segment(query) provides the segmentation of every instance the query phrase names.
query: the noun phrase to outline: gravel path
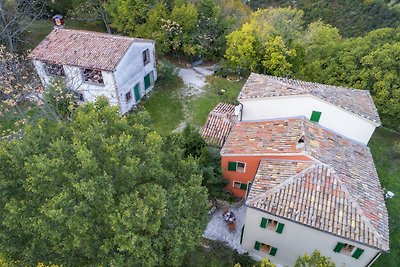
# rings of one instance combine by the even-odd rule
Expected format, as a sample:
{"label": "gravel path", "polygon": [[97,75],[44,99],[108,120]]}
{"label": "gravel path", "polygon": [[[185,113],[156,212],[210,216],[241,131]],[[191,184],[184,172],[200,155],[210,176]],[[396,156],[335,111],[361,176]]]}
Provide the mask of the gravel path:
{"label": "gravel path", "polygon": [[173,132],[178,132],[182,131],[185,127],[188,120],[189,113],[186,105],[187,101],[185,101],[186,98],[201,94],[204,92],[204,88],[207,84],[206,80],[206,76],[213,75],[213,67],[194,67],[192,68],[180,68],[178,74],[184,82],[184,86],[179,90],[179,96],[183,105],[183,110],[185,118]]}

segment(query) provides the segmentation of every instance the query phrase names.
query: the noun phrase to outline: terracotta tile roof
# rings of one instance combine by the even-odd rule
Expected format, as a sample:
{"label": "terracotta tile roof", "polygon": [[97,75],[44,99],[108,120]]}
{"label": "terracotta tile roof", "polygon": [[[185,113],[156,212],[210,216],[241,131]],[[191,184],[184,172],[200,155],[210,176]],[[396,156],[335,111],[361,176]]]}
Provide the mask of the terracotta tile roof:
{"label": "terracotta tile roof", "polygon": [[60,29],[54,30],[30,53],[29,57],[36,60],[47,61],[53,63],[109,71],[113,71],[132,43],[143,41],[153,42],[154,41],[127,37],[95,32],[79,30]]}
{"label": "terracotta tile roof", "polygon": [[[313,161],[311,167],[309,162],[291,161],[274,161],[262,160],[247,199],[247,205],[315,228],[387,251],[389,250],[389,237],[388,216],[382,190],[369,148],[365,145],[345,138],[305,119],[297,119],[297,124],[303,125],[304,135],[304,154],[309,156]],[[291,135],[290,127],[294,127],[295,133],[300,126],[293,124],[287,124],[287,128],[283,132]],[[280,143],[273,143],[279,149]]]}
{"label": "terracotta tile roof", "polygon": [[277,77],[252,73],[249,77],[242,89],[238,97],[238,100],[257,98],[263,98],[281,96],[306,95],[312,95],[348,111],[365,118],[378,124],[380,124],[380,119],[372,98],[368,90],[361,90],[315,83],[298,80]]}
{"label": "terracotta tile roof", "polygon": [[219,103],[209,114],[208,118],[202,131],[202,135],[203,137],[209,145],[217,145],[218,147],[222,147],[232,127],[237,119],[237,117],[235,114],[235,105],[231,104],[223,103]]}
{"label": "terracotta tile roof", "polygon": [[247,201],[252,201],[258,196],[263,193],[285,182],[290,178],[294,176],[308,168],[315,163],[313,161],[285,160],[277,160],[265,159],[261,160],[254,180],[248,195]]}
{"label": "terracotta tile roof", "polygon": [[304,146],[298,146],[297,143],[303,134],[304,130],[304,124],[300,123],[298,118],[290,118],[292,119],[278,120],[270,120],[253,122],[237,122],[233,127],[221,151],[221,155],[228,154],[247,154],[260,155],[272,153],[300,153],[304,151]]}

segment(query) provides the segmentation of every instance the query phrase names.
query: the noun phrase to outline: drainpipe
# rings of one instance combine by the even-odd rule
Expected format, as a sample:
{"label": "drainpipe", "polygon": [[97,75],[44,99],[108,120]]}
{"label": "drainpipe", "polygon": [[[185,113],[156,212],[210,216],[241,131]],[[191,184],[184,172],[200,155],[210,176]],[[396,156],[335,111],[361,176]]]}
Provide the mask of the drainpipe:
{"label": "drainpipe", "polygon": [[122,112],[122,106],[120,100],[118,89],[116,83],[115,76],[115,72],[117,71],[113,71],[112,73],[111,71],[112,76],[112,80],[113,86],[115,90],[116,94],[116,96],[118,103],[119,110],[121,114],[121,115],[125,115]]}
{"label": "drainpipe", "polygon": [[366,266],[367,267],[373,266],[372,265],[378,258],[381,254],[379,251],[375,256]]}
{"label": "drainpipe", "polygon": [[239,102],[240,107],[241,105],[240,112],[240,117],[239,121],[242,121],[242,116],[243,108],[243,104]]}

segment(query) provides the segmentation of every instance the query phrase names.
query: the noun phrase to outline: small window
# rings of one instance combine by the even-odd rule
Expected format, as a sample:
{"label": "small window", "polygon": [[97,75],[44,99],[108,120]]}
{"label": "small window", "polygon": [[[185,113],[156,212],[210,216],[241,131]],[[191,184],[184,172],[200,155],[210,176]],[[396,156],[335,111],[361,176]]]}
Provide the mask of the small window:
{"label": "small window", "polygon": [[246,164],[242,162],[237,162],[237,166],[236,171],[241,172],[245,172],[245,168]]}
{"label": "small window", "polygon": [[126,101],[129,102],[131,100],[132,96],[131,97],[131,92],[129,91],[130,92],[126,93],[125,97],[126,95]]}
{"label": "small window", "polygon": [[268,219],[263,217],[261,221],[260,226],[262,228],[266,228],[266,229],[274,231],[280,234],[282,233],[284,228],[284,224],[271,219]]}
{"label": "small window", "polygon": [[236,188],[244,190],[247,190],[247,184],[245,183],[243,183],[236,181],[233,182],[233,187]]}
{"label": "small window", "polygon": [[363,249],[357,248],[353,245],[345,243],[338,242],[335,248],[334,247],[334,252],[335,252],[343,254],[350,256],[350,255],[354,258],[358,259],[364,251]]}
{"label": "small window", "polygon": [[320,118],[322,113],[318,111],[313,111],[311,116],[310,121],[315,122],[319,122]]}
{"label": "small window", "polygon": [[247,163],[241,162],[229,162],[228,165],[228,171],[232,171],[243,172],[243,173],[245,172],[246,164]]}
{"label": "small window", "polygon": [[46,71],[47,75],[52,76],[66,77],[65,76],[65,74],[63,66],[59,64],[56,64],[46,63]]}
{"label": "small window", "polygon": [[143,60],[144,65],[148,64],[150,62],[150,58],[149,49],[146,49],[146,50],[142,52]]}
{"label": "small window", "polygon": [[275,256],[277,252],[277,248],[271,246],[267,244],[256,241],[254,247],[255,250],[257,250],[261,251],[265,253],[267,253],[272,256]]}
{"label": "small window", "polygon": [[83,72],[83,78],[85,82],[93,83],[98,84],[104,84],[104,81],[102,76],[102,72],[98,70],[88,69],[84,69]]}
{"label": "small window", "polygon": [[270,230],[274,230],[275,231],[277,227],[278,223],[277,221],[273,220],[268,220],[268,223],[266,228]]}

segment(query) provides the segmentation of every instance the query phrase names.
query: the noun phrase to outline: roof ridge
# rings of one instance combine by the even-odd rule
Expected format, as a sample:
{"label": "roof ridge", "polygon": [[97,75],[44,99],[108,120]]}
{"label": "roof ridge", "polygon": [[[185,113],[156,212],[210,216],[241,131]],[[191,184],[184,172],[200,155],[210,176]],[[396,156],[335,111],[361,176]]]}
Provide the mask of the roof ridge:
{"label": "roof ridge", "polygon": [[100,32],[87,30],[75,29],[56,29],[52,31],[58,32],[56,31],[66,31],[74,33],[89,34],[98,36],[102,37],[120,39],[124,39],[129,40],[133,42],[141,40],[152,42],[154,42],[154,40],[147,39],[143,38],[133,37],[122,35],[113,34],[104,32]]}
{"label": "roof ridge", "polygon": [[381,123],[378,112],[369,91],[365,89],[359,89],[355,88],[310,81],[305,81],[288,77],[280,77],[268,75],[263,75],[252,72],[247,81],[244,85],[237,99],[239,100],[277,97],[286,96],[295,96],[310,95],[318,98],[346,111],[379,125]]}
{"label": "roof ridge", "polygon": [[[337,90],[341,92],[349,91],[349,90],[357,92],[370,94],[369,90],[353,88],[354,87],[347,87],[339,85],[326,84],[312,81],[306,81],[292,78],[288,77],[280,77],[276,76],[266,75],[266,76],[278,81],[280,80],[284,80],[284,82],[288,81],[297,82],[303,84],[307,84],[316,86],[316,88],[314,88],[310,89],[311,92],[315,90],[324,90],[323,86],[324,87],[328,87],[333,90]],[[303,90],[305,89],[303,88],[298,88]],[[298,84],[294,86],[298,87]],[[263,75],[259,74],[257,74],[261,76]]]}
{"label": "roof ridge", "polygon": [[[386,248],[385,241],[384,237],[377,230],[371,223],[369,219],[365,214],[360,206],[358,202],[353,196],[348,189],[346,185],[342,180],[339,173],[333,168],[328,164],[323,163],[316,159],[313,159],[314,163],[309,167],[298,173],[289,178],[278,185],[253,198],[253,199],[245,204],[256,206],[258,201],[262,201],[262,199],[267,199],[271,195],[278,192],[283,188],[291,184],[296,183],[300,179],[304,177],[308,174],[320,168],[322,172],[324,168],[330,175],[333,180],[337,181],[337,185],[340,191],[342,191],[349,204],[353,208],[367,228],[371,231],[373,240],[375,240],[379,244],[378,246],[382,248]],[[358,231],[361,231],[351,224],[346,226],[348,226],[353,228]],[[354,241],[364,243],[369,244],[353,238],[349,238]],[[335,234],[334,232],[328,231],[328,233]],[[297,222],[297,220],[293,220]],[[305,223],[299,222],[303,224]]]}
{"label": "roof ridge", "polygon": [[274,192],[290,183],[295,180],[302,177],[305,174],[318,167],[319,166],[318,162],[314,162],[314,164],[313,164],[302,171],[294,175],[278,185],[257,196],[250,201],[249,200],[249,205],[250,203],[254,204],[257,201],[264,198],[269,194]]}
{"label": "roof ridge", "polygon": [[348,201],[352,203],[356,209],[356,211],[360,214],[360,218],[364,221],[365,225],[372,230],[376,238],[380,240],[377,241],[380,242],[381,246],[384,247],[384,242],[382,242],[382,239],[384,239],[383,235],[378,232],[375,226],[372,225],[370,220],[365,214],[358,201],[353,196],[350,192],[346,185],[342,180],[339,173],[335,170],[329,165],[327,164],[323,164],[326,165],[332,172],[332,176],[336,178],[338,182],[338,184],[345,193],[348,199]]}

